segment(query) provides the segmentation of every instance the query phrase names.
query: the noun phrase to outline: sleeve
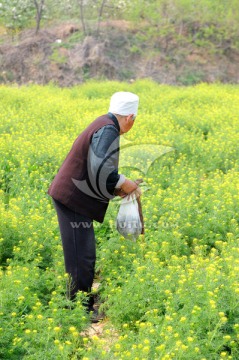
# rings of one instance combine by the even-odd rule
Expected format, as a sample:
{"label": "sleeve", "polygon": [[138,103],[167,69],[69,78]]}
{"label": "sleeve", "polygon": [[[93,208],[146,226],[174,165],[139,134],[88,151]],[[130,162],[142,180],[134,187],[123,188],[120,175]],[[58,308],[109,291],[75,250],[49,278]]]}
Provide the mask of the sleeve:
{"label": "sleeve", "polygon": [[91,168],[91,174],[94,179],[97,179],[97,183],[100,188],[104,187],[106,182],[106,189],[112,196],[115,189],[120,187],[124,183],[125,179],[124,175],[118,174],[119,147],[119,133],[116,128],[112,125],[106,125],[96,132],[93,135],[91,142],[90,162]]}

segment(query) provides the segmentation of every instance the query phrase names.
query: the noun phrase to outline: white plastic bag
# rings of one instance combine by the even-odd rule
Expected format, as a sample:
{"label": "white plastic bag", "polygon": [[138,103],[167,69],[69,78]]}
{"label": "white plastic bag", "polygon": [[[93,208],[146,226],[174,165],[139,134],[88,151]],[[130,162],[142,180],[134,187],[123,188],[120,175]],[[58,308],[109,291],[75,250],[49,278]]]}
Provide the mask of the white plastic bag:
{"label": "white plastic bag", "polygon": [[126,197],[122,199],[121,203],[117,217],[117,224],[116,226],[118,231],[124,238],[129,239],[136,241],[136,240],[141,233],[142,231],[142,224],[140,218],[137,201],[135,197],[130,197],[129,199]]}

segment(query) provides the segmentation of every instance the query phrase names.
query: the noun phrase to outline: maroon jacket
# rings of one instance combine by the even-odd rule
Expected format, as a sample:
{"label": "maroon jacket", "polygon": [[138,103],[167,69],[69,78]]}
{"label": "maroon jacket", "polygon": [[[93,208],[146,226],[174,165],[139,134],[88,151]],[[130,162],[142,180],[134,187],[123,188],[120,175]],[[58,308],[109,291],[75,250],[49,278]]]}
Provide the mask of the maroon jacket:
{"label": "maroon jacket", "polygon": [[71,149],[50,186],[48,190],[49,195],[63,204],[70,209],[82,215],[86,216],[99,222],[103,222],[109,201],[105,196],[99,196],[99,193],[95,192],[94,185],[92,188],[89,178],[89,173],[87,160],[91,139],[94,133],[104,126],[109,124],[115,126],[115,125],[108,115],[103,115],[90,124],[77,138],[74,142]]}

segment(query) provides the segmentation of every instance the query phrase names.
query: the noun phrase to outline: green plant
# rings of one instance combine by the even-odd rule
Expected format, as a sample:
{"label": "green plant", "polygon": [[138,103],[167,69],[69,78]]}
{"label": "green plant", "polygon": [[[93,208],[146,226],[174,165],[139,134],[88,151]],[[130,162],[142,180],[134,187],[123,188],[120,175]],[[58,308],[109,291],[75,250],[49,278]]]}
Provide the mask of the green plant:
{"label": "green plant", "polygon": [[58,64],[63,64],[67,62],[67,56],[60,53],[60,50],[57,48],[56,47],[53,51],[51,57],[50,55],[50,60],[57,63]]}

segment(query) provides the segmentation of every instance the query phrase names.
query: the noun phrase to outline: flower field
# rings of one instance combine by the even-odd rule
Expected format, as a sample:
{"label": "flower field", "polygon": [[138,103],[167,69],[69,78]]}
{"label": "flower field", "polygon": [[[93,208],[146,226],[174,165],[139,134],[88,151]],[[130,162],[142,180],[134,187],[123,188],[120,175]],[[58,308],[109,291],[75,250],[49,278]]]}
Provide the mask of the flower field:
{"label": "flower field", "polygon": [[[196,360],[239,359],[239,86],[203,84],[186,88],[161,85],[145,80],[131,84],[112,82],[89,82],[81,86],[65,89],[52,86],[0,87],[1,176],[0,197],[0,359],[55,360],[77,359],[90,360],[106,359],[159,360]],[[47,194],[48,187],[78,134],[98,116],[107,112],[110,96],[120,90],[136,92],[140,98],[139,112],[133,128],[121,141],[132,144],[132,153],[147,143],[148,151],[142,151],[139,159],[134,155],[126,168],[127,158],[123,160],[122,172],[134,180],[140,177],[144,178],[142,201],[146,233],[135,242],[123,239],[116,231],[115,222],[119,205],[118,201],[112,200],[103,224],[95,224],[97,243],[97,279],[102,310],[107,315],[102,335],[87,336],[86,330],[90,323],[82,305],[84,294],[79,294],[77,303],[72,304],[65,298],[66,275],[64,271],[63,253],[56,214],[51,199]],[[158,144],[171,149],[152,159],[151,150]]]}

